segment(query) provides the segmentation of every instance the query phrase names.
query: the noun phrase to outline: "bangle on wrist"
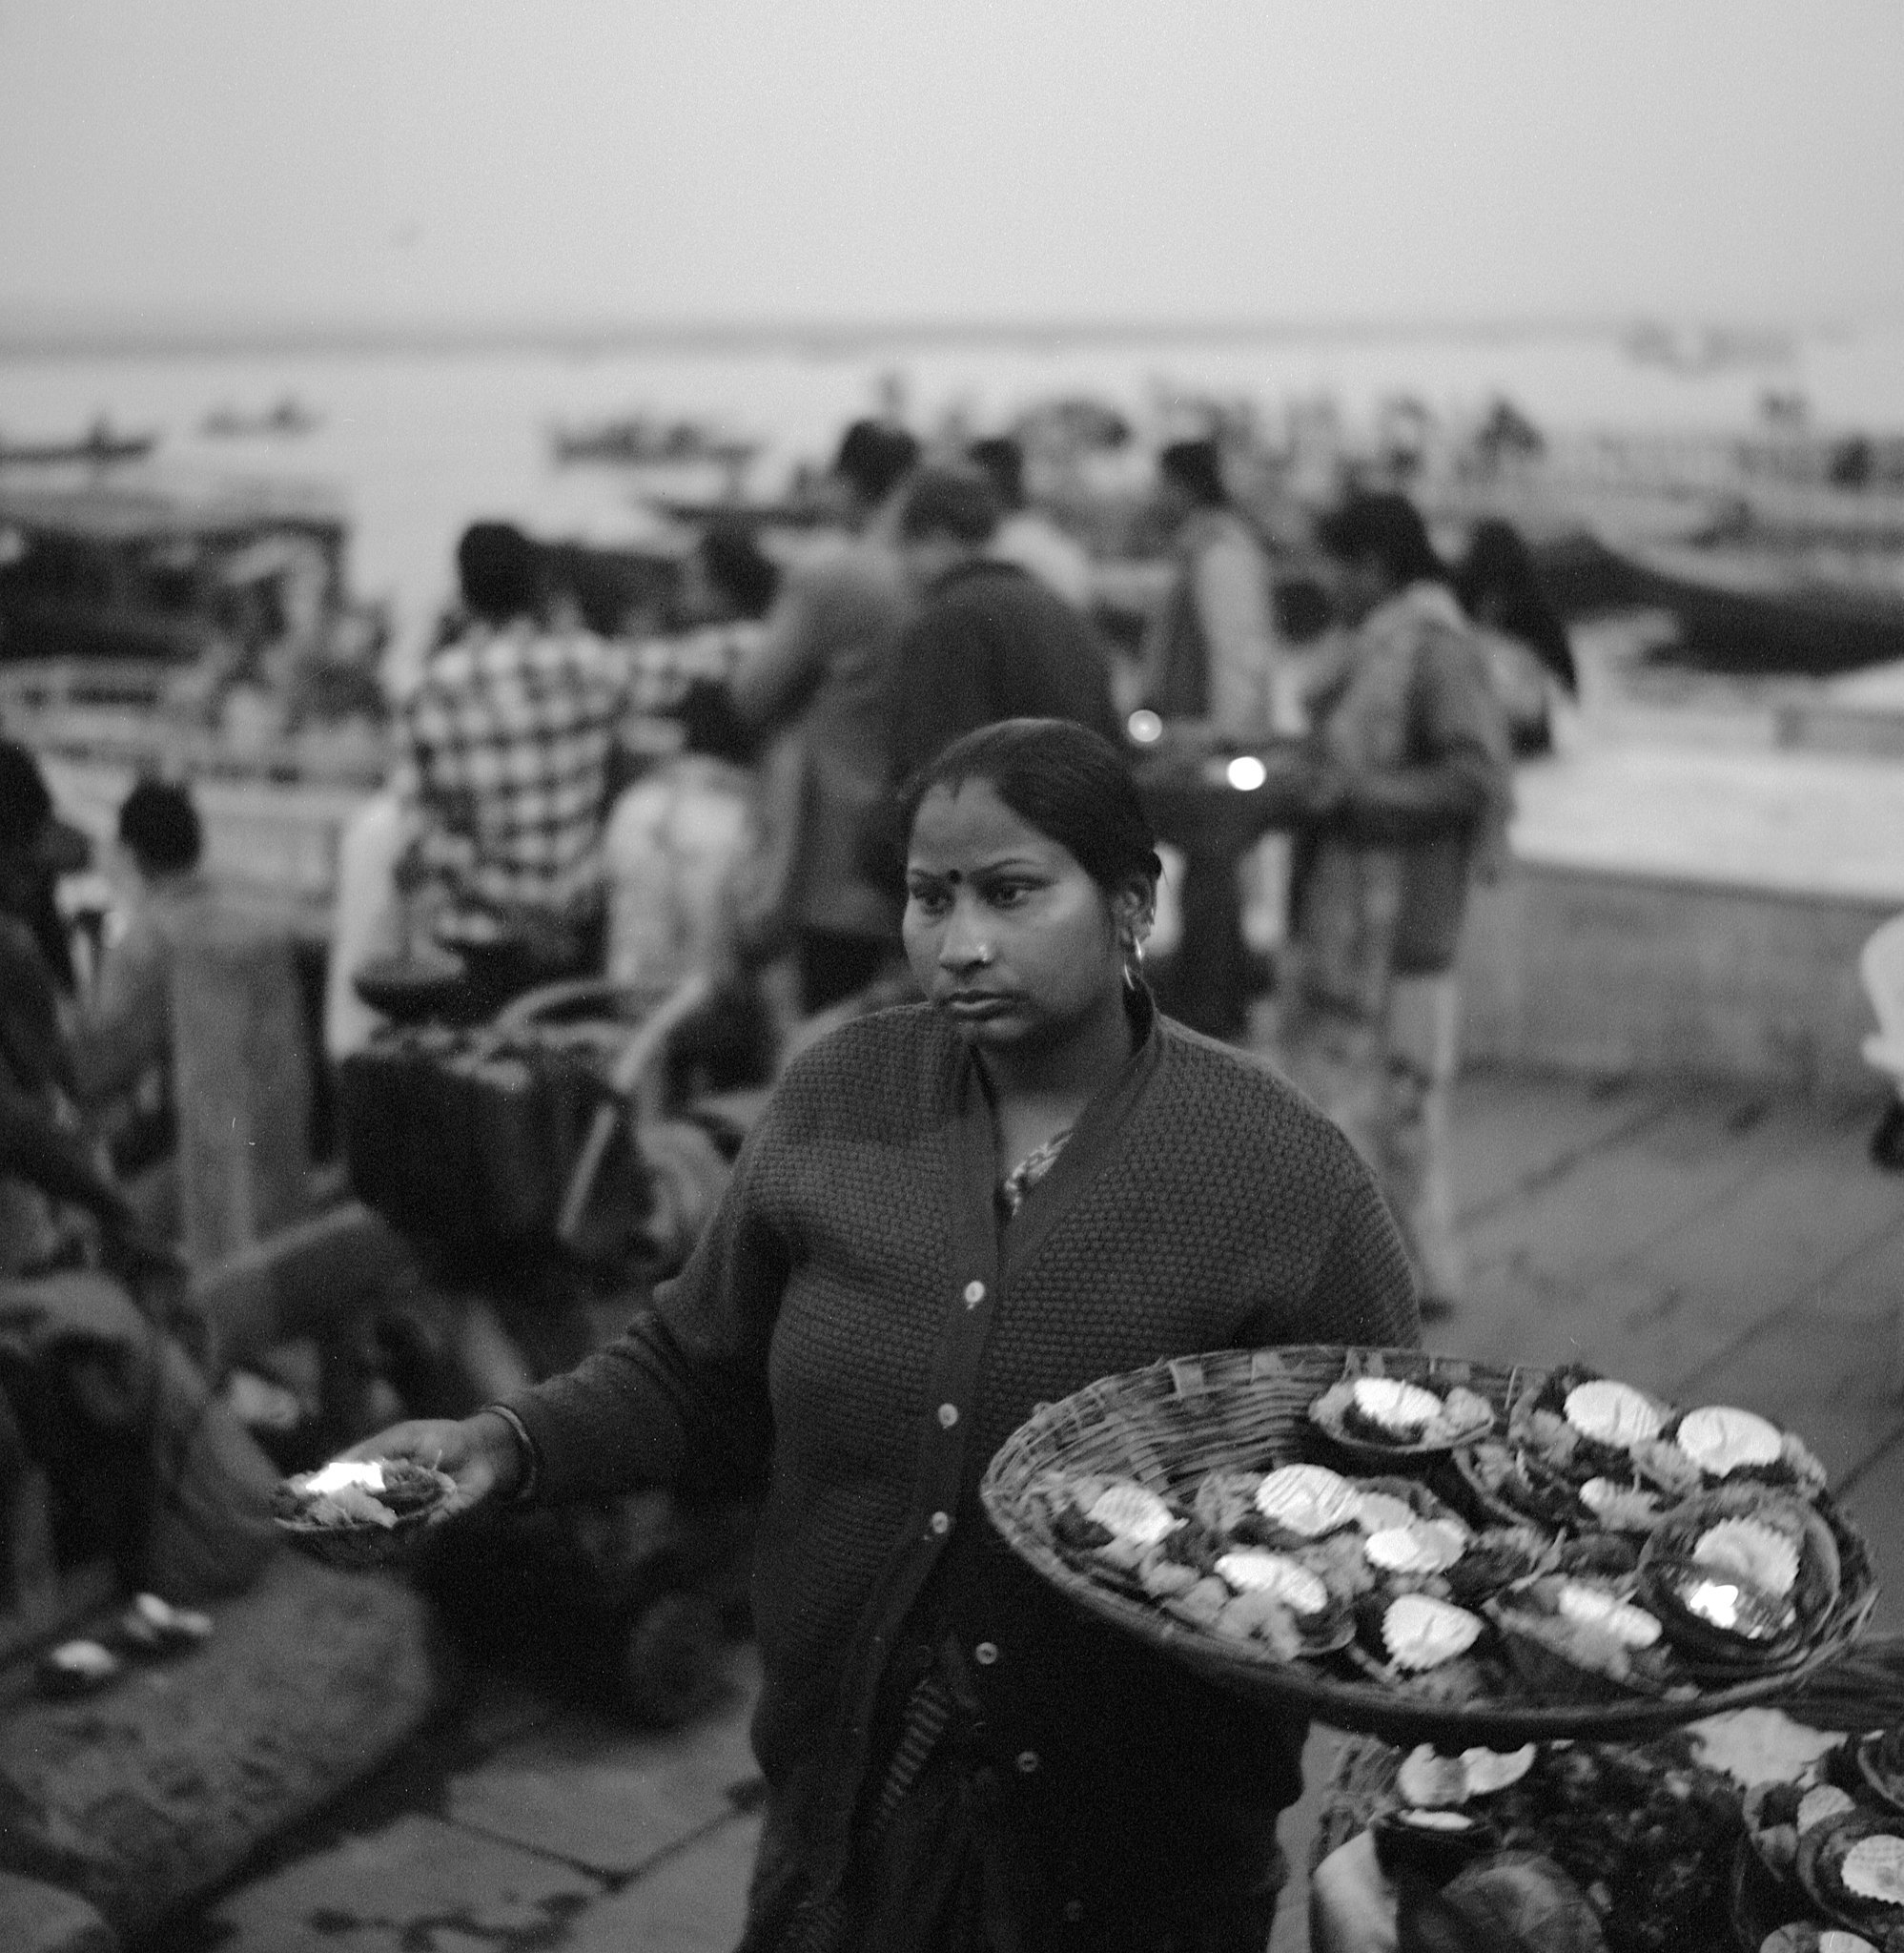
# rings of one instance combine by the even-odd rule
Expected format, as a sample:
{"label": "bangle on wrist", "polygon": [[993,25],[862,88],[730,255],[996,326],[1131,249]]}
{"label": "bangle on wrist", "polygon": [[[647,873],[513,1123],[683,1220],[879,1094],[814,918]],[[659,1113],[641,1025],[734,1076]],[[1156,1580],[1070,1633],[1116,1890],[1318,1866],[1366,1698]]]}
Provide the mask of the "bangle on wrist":
{"label": "bangle on wrist", "polygon": [[488,1413],[500,1419],[508,1429],[514,1442],[518,1462],[518,1480],[506,1501],[512,1505],[522,1505],[532,1501],[541,1479],[541,1462],[539,1450],[532,1436],[517,1412],[505,1404],[492,1403],[482,1406],[480,1414]]}

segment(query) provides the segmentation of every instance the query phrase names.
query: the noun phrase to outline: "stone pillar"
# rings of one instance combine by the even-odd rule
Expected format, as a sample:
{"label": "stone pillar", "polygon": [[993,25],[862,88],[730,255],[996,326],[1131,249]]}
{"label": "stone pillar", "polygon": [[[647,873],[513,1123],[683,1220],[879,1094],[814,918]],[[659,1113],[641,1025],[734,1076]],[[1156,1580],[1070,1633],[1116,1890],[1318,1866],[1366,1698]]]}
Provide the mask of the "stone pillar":
{"label": "stone pillar", "polygon": [[174,1075],[178,1128],[177,1159],[186,1255],[195,1267],[208,1266],[308,1213],[312,1065],[290,935],[239,918],[218,917],[201,936],[180,944],[173,989]]}

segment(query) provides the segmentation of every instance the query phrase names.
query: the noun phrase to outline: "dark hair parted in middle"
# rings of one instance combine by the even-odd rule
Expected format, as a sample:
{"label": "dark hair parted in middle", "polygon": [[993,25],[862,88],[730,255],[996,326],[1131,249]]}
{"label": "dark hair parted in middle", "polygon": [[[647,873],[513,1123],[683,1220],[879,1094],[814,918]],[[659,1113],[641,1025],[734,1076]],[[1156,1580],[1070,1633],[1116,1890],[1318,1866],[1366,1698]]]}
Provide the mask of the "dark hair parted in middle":
{"label": "dark hair parted in middle", "polygon": [[920,804],[934,788],[954,791],[971,780],[988,783],[1004,805],[1031,827],[1066,849],[1107,894],[1115,893],[1136,878],[1157,879],[1161,873],[1155,833],[1127,762],[1117,749],[1096,732],[1069,720],[1020,717],[995,723],[963,735],[913,774],[898,794],[896,831],[902,849],[908,844]]}

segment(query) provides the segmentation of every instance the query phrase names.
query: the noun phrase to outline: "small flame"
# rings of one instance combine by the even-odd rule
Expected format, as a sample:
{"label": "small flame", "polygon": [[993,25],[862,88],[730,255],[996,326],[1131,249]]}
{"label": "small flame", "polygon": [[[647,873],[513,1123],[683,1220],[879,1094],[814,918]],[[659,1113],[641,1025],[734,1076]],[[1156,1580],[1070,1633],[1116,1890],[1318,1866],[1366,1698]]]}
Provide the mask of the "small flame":
{"label": "small flame", "polygon": [[1714,1625],[1728,1630],[1736,1629],[1739,1624],[1741,1593],[1737,1586],[1703,1580],[1689,1590],[1686,1595],[1686,1603],[1691,1611]]}
{"label": "small flame", "polygon": [[370,1491],[380,1491],[385,1487],[381,1462],[333,1460],[308,1475],[302,1482],[302,1489],[311,1496],[322,1496],[336,1493],[349,1486],[359,1486]]}

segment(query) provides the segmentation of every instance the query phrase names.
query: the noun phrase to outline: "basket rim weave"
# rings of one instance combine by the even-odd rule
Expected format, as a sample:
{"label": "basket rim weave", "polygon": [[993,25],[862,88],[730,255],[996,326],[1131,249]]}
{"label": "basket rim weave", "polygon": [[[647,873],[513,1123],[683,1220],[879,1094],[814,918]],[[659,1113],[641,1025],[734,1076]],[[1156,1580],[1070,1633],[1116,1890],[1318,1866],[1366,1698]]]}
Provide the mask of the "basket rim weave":
{"label": "basket rim weave", "polygon": [[[1051,1538],[1029,1490],[1041,1474],[1062,1467],[1087,1443],[1116,1449],[1116,1469],[1164,1496],[1218,1466],[1292,1462],[1323,1434],[1309,1424],[1310,1397],[1346,1374],[1386,1374],[1445,1386],[1461,1382],[1503,1408],[1549,1372],[1536,1366],[1501,1367],[1463,1356],[1408,1349],[1314,1344],[1226,1350],[1172,1358],[1095,1381],[1034,1413],[998,1449],[984,1475],[979,1495],[992,1524],[1017,1556],[1075,1606],[1235,1693],[1340,1728],[1405,1740],[1512,1747],[1531,1739],[1647,1737],[1726,1710],[1792,1696],[1809,1676],[1846,1651],[1861,1633],[1876,1596],[1866,1557],[1811,1646],[1788,1664],[1718,1687],[1612,1701],[1441,1703],[1404,1696],[1376,1682],[1345,1679],[1208,1632],[1090,1578],[1062,1556]],[[1106,1470],[1096,1460],[1072,1469]]]}

